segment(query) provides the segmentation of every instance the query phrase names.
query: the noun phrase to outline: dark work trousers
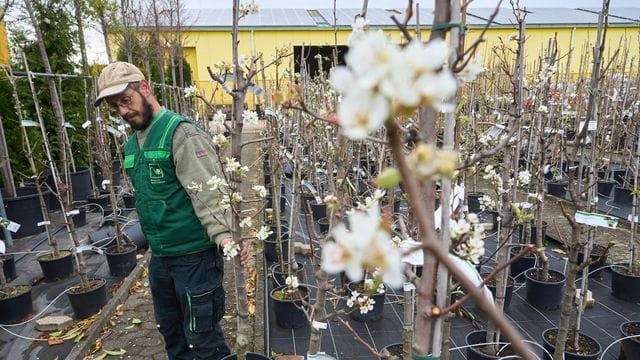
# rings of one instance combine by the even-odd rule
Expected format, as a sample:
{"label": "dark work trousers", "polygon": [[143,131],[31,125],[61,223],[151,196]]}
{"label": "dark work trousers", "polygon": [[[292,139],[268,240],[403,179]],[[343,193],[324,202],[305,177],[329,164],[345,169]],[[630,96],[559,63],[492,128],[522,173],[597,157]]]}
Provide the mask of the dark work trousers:
{"label": "dark work trousers", "polygon": [[185,255],[160,257],[152,256],[149,265],[149,279],[158,329],[164,338],[165,346],[170,360],[214,360],[222,358],[230,353],[224,339],[224,335],[219,322],[224,314],[224,299],[225,295],[222,283],[223,275],[223,260],[215,248]]}

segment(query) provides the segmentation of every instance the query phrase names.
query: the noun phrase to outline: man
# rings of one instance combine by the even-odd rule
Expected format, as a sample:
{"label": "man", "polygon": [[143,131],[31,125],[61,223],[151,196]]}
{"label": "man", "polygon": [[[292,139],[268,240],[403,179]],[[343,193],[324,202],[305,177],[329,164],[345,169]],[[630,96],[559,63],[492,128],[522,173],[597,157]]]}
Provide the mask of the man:
{"label": "man", "polygon": [[[136,195],[136,208],[142,229],[153,253],[149,266],[149,278],[157,326],[164,339],[169,359],[220,359],[229,353],[219,322],[224,314],[223,263],[220,249],[232,241],[230,233],[219,221],[229,216],[216,207],[218,192],[206,190],[195,194],[187,190],[187,186],[193,183],[203,184],[214,175],[222,177],[220,166],[208,135],[192,121],[160,106],[153,94],[149,83],[137,67],[127,62],[115,62],[104,68],[98,80],[98,96],[94,105],[98,107],[104,99],[135,131],[125,146],[124,167],[133,184]],[[241,263],[246,263],[249,249],[245,247],[241,253]]]}

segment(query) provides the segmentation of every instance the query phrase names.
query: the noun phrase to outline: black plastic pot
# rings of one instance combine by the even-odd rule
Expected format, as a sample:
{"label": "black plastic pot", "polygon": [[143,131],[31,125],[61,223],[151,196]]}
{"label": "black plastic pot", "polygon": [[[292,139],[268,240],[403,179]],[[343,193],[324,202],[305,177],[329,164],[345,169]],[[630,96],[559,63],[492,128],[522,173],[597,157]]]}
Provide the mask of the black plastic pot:
{"label": "black plastic pot", "polygon": [[624,185],[624,181],[626,174],[626,170],[616,170],[612,171],[613,175],[613,179],[617,184],[621,186]]}
{"label": "black plastic pot", "polygon": [[137,263],[136,253],[137,247],[133,244],[128,244],[124,246],[123,252],[117,252],[117,245],[110,248],[105,252],[109,269],[112,276],[120,277],[127,276],[136,265]]}
{"label": "black plastic pot", "polygon": [[[493,360],[500,359],[503,355],[499,354],[498,356],[488,355],[478,350],[473,346],[468,346],[466,352],[466,360]],[[473,331],[467,334],[465,341],[466,345],[473,345],[482,344],[486,343],[486,338],[487,330],[478,330],[477,331]],[[507,344],[501,342],[498,349],[504,349]]]}
{"label": "black plastic pot", "polygon": [[485,195],[483,194],[485,193],[477,192],[471,192],[467,194],[468,211],[471,213],[476,213],[480,212],[480,198]]}
{"label": "black plastic pot", "polygon": [[49,259],[47,258],[49,254],[42,255],[37,258],[46,281],[51,282],[66,278],[70,276],[74,273],[74,260],[72,252],[68,251],[59,251],[62,256],[55,259]]}
{"label": "black plastic pot", "polygon": [[289,237],[287,231],[281,231],[282,238],[279,245],[278,243],[276,231],[272,229],[273,233],[266,239],[264,241],[264,251],[265,257],[267,261],[274,262],[279,260],[278,254],[281,253],[284,261],[288,261],[288,245]]}
{"label": "black plastic pot", "polygon": [[[286,269],[284,271],[280,270],[280,266],[278,262],[276,262],[270,266],[271,276],[272,274],[273,288],[285,285],[286,280],[288,273]],[[295,273],[299,283],[304,283],[304,263],[297,262],[298,269]]]}
{"label": "black plastic pot", "polygon": [[[596,262],[589,266],[589,277],[598,279],[602,278],[601,271],[600,269],[606,266],[607,256],[602,257],[601,255],[603,254],[606,248],[603,246],[595,244],[590,254],[590,260]],[[582,264],[584,259],[584,252],[580,251],[578,254],[577,261],[578,265]]]}
{"label": "black plastic pot", "polygon": [[548,194],[552,195],[557,197],[564,198],[566,194],[568,182],[550,182],[548,183],[547,184],[547,190]]}
{"label": "black plastic pot", "polygon": [[[510,275],[507,279],[507,283],[504,302],[504,310],[508,309],[512,298],[514,285],[516,280],[512,277]],[[491,283],[487,285],[487,286],[493,295],[495,300],[496,292],[496,286]],[[489,275],[487,274],[483,274],[483,278]]]}
{"label": "black plastic pot", "polygon": [[87,290],[83,290],[79,289],[79,284],[67,292],[67,294],[76,318],[81,319],[87,318],[97,313],[107,302],[106,282],[102,279],[94,279],[93,281],[97,282],[94,287]]}
{"label": "black plastic pot", "polygon": [[615,203],[626,206],[632,206],[633,204],[633,196],[631,195],[632,191],[632,190],[629,189],[616,186],[615,188],[614,195],[614,203]]}
{"label": "black plastic pot", "polygon": [[75,172],[71,172],[71,179],[73,195],[73,201],[85,201],[91,193],[91,177],[89,168],[80,168]]}
{"label": "black plastic pot", "polygon": [[[564,351],[564,360],[597,360],[602,350],[600,343],[594,338],[582,333],[578,333],[580,337],[585,337],[591,340],[597,344],[597,352],[593,354],[580,354],[569,352]],[[550,331],[558,329],[556,328],[552,328],[544,331],[542,336],[544,349],[548,351],[552,355],[550,356],[544,351],[543,359],[547,360],[551,360],[553,355],[555,351],[555,345],[548,341],[546,335]]]}
{"label": "black plastic pot", "polygon": [[27,318],[33,311],[33,307],[31,293],[31,286],[25,285],[17,285],[19,286],[7,287],[5,290],[9,288],[20,288],[21,291],[11,297],[0,299],[0,324],[9,324],[21,322]]}
{"label": "black plastic pot", "polygon": [[[536,244],[537,236],[537,226],[536,226],[532,224],[530,228],[530,236],[531,234],[529,241],[531,244]],[[545,241],[548,227],[548,223],[545,221],[543,221],[542,228],[542,240]]]}
{"label": "black plastic pot", "polygon": [[323,203],[319,204],[315,202],[311,202],[310,204],[314,221],[318,221],[318,220],[326,217],[327,215],[326,208],[327,208],[325,203]]}
{"label": "black plastic pot", "polygon": [[3,264],[3,270],[5,278],[7,282],[11,282],[13,280],[17,277],[16,270],[15,260],[14,255],[10,254],[8,255],[0,255],[0,258],[2,258]]}
{"label": "black plastic pot", "polygon": [[609,197],[611,196],[611,192],[613,188],[616,183],[615,181],[611,181],[599,180],[597,186],[598,195],[600,196]]}
{"label": "black plastic pot", "polygon": [[[279,205],[281,217],[284,214],[285,210],[286,198],[281,196]],[[265,198],[266,204],[266,208],[273,208],[273,196],[271,195],[267,195]]]}
{"label": "black plastic pot", "polygon": [[129,209],[135,209],[135,196],[131,195],[123,195],[122,200],[123,198],[123,202],[124,208]]}
{"label": "black plastic pot", "polygon": [[[510,266],[510,275],[516,280],[521,282],[525,280],[525,271],[535,266],[536,257],[531,252],[525,256],[521,257],[513,262]],[[522,249],[521,247],[517,246],[511,248],[510,251],[511,257],[513,257],[519,253]]]}
{"label": "black plastic pot", "polygon": [[330,228],[330,224],[329,219],[325,217],[326,218],[322,218],[317,221],[318,223],[320,234],[323,235],[327,234]]}
{"label": "black plastic pot", "polygon": [[[366,314],[362,314],[356,304],[349,314],[350,318],[357,321],[361,322],[370,321],[377,321],[382,317],[386,295],[386,293],[380,293],[376,293],[370,296],[375,302],[373,305],[373,309],[368,311]],[[348,289],[351,291],[356,290],[362,294],[362,292],[359,288],[363,284],[362,280],[357,282],[350,282],[348,285]],[[351,296],[351,293],[346,296]]]}
{"label": "black plastic pot", "polygon": [[555,310],[559,308],[561,303],[563,290],[566,280],[565,276],[561,273],[550,269],[548,274],[555,274],[561,277],[561,280],[555,281],[541,281],[533,277],[538,270],[537,268],[527,270],[525,273],[526,281],[526,301],[534,307],[543,310]]}
{"label": "black plastic pot", "polygon": [[104,212],[105,216],[112,213],[112,207],[110,202],[110,198],[109,194],[102,194],[96,197],[90,195],[87,199],[87,204],[94,204],[99,206],[90,206],[89,209],[94,212],[100,212],[101,207]]}
{"label": "black plastic pot", "polygon": [[[5,207],[7,218],[12,221],[21,225],[18,231],[11,235],[15,238],[20,238],[44,232],[46,228],[36,225],[43,220],[43,218],[36,186],[25,186],[16,188],[17,197],[7,197],[3,188],[2,192],[3,200]],[[50,193],[48,190],[43,192],[44,200],[48,199]],[[0,237],[4,238],[3,232],[0,232]]]}
{"label": "black plastic pot", "polygon": [[402,358],[403,343],[394,343],[386,346],[381,349],[380,352],[382,355],[385,351],[387,352],[391,355],[395,355],[399,357],[400,358]]}
{"label": "black plastic pot", "polygon": [[73,222],[76,227],[81,227],[85,225],[86,225],[86,209],[84,207],[76,209],[79,211],[78,214],[72,215]]}
{"label": "black plastic pot", "polygon": [[629,274],[626,273],[626,266],[620,265],[622,266],[613,266],[611,274],[611,285],[612,295],[617,298],[626,301],[635,303],[640,302],[640,276]]}
{"label": "black plastic pot", "polygon": [[[640,337],[634,337],[621,340],[620,345],[620,353],[619,360],[631,360],[640,354]],[[624,323],[620,325],[620,332],[623,337],[627,337],[631,335],[628,332],[630,327],[639,328],[640,326],[640,322],[636,321],[630,321]]]}
{"label": "black plastic pot", "polygon": [[[272,290],[270,294],[272,302],[272,307],[277,325],[286,329],[297,329],[306,326],[308,323],[306,316],[303,310],[298,307],[302,306],[302,301],[299,299],[280,299],[276,296],[274,296],[275,293],[287,287],[285,285]],[[300,285],[297,289],[303,294],[303,298],[307,301],[309,296],[309,290],[306,286]]]}
{"label": "black plastic pot", "polygon": [[[121,165],[119,159],[112,160],[112,177],[111,182],[113,186],[120,186],[120,179]],[[106,191],[101,188],[101,185],[104,179],[103,172],[100,166],[97,164],[94,168],[94,177],[96,185],[100,188],[100,191]]]}

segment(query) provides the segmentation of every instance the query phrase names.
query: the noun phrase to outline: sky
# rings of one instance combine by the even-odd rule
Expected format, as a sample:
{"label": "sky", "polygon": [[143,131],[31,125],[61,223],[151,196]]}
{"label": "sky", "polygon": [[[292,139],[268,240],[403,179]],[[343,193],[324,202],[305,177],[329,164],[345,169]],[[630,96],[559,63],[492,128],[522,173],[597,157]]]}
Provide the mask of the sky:
{"label": "sky", "polygon": [[[587,7],[594,8],[601,7],[603,1],[597,0],[519,0],[522,7],[547,7],[566,8]],[[253,0],[262,8],[332,8],[334,0],[300,0],[296,1],[278,0]],[[107,63],[107,59],[101,35],[94,30],[90,30],[86,35],[87,39],[89,62]],[[184,0],[185,8],[229,8],[232,4],[232,0]],[[402,8],[407,6],[407,0],[368,0],[368,8]],[[336,0],[336,6],[343,8],[358,8],[362,7],[363,0]],[[640,0],[611,0],[611,6],[620,7],[640,7]],[[499,0],[475,0],[471,3],[471,7],[481,8],[494,7]],[[414,4],[419,2],[422,8],[433,7],[434,0],[414,0]],[[502,7],[510,7],[509,0],[503,0]]]}

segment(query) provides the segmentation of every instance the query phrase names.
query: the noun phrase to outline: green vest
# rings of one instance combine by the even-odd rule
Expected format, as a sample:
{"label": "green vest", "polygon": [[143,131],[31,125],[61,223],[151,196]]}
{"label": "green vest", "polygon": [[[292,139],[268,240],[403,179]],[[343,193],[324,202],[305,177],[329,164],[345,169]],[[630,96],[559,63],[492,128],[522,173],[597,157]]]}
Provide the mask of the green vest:
{"label": "green vest", "polygon": [[196,125],[192,121],[171,111],[166,111],[155,120],[141,149],[138,143],[137,135],[134,133],[124,147],[125,154],[124,165],[126,171],[132,182],[135,192],[135,206],[143,232],[155,256],[166,256],[183,254],[211,248],[215,246],[209,239],[206,229],[196,215],[190,197],[177,178],[172,153],[172,141],[176,127],[182,122],[190,122]]}

